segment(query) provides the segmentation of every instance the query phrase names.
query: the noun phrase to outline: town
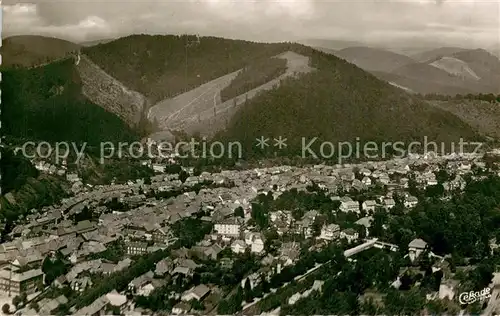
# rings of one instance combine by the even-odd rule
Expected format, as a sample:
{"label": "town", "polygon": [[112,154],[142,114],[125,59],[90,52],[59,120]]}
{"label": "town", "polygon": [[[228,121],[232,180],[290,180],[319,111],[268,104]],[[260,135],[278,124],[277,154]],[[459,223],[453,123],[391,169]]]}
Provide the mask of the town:
{"label": "town", "polygon": [[[438,156],[429,153],[398,159],[341,165],[287,166],[197,173],[191,168],[182,168],[188,176],[181,179],[178,173],[167,172],[166,165],[175,163],[175,159],[160,163],[145,160],[141,163],[157,173],[150,179],[130,179],[127,183],[92,186],[83,182],[79,175],[40,159],[31,161],[42,172],[60,175],[71,185],[70,196],[59,204],[31,211],[29,215],[18,220],[4,243],[0,244],[0,302],[3,314],[30,315],[150,315],[154,313],[193,314],[305,314],[317,312],[307,303],[322,299],[321,292],[344,293],[338,287],[350,285],[349,292],[360,294],[340,312],[367,312],[368,308],[384,312],[384,297],[389,295],[394,308],[402,308],[393,295],[416,295],[416,288],[424,297],[423,305],[428,310],[466,312],[481,310],[486,314],[500,310],[496,297],[500,288],[500,274],[493,271],[482,283],[467,279],[467,271],[484,268],[455,247],[451,254],[444,245],[441,249],[418,230],[395,222],[421,206],[437,202],[452,203],[471,185],[485,181],[497,181],[496,163],[486,159],[486,154]],[[466,306],[457,301],[460,291],[479,291],[483,288],[464,288],[471,284],[492,287],[493,294],[489,300]],[[492,255],[497,241],[493,238],[487,241]],[[392,312],[410,314],[423,306]],[[380,271],[369,274],[370,265],[377,265]],[[429,227],[435,218],[427,219]],[[444,244],[447,236],[439,237]],[[360,279],[355,275],[365,271]],[[471,239],[472,246],[480,246]]]}

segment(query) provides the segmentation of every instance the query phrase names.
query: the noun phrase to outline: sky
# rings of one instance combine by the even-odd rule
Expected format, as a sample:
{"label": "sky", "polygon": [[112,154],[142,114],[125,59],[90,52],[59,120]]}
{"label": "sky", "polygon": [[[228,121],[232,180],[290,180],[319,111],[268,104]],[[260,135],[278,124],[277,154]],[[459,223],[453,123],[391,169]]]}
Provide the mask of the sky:
{"label": "sky", "polygon": [[260,41],[296,41],[309,38],[349,40],[373,43],[400,43],[411,45],[418,43],[437,43],[441,46],[480,47],[486,48],[497,47],[500,40],[500,0],[358,0],[337,1],[333,0],[166,0],[107,1],[87,0],[34,0],[27,2],[16,0],[3,0],[3,37],[24,34],[48,35],[78,42],[112,38],[134,34],[192,34],[209,35]]}

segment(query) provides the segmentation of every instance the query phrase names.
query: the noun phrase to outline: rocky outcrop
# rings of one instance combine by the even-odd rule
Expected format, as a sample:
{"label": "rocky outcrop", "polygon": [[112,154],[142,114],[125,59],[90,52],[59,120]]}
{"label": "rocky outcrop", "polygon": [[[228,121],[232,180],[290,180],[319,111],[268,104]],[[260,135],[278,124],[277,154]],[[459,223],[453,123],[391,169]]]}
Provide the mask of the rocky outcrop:
{"label": "rocky outcrop", "polygon": [[132,128],[137,127],[147,103],[147,99],[140,93],[129,89],[120,82],[108,74],[95,64],[86,56],[82,54],[76,67],[81,78],[82,82],[82,93],[92,102],[102,107],[106,110],[117,115]]}

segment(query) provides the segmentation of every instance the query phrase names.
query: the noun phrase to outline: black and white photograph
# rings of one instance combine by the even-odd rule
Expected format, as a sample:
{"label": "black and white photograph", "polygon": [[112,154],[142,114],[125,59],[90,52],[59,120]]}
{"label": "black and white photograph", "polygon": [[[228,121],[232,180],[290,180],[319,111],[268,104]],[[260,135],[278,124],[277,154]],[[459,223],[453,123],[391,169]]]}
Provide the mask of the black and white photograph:
{"label": "black and white photograph", "polygon": [[2,0],[1,4],[0,92],[0,315],[25,316],[257,315],[266,316],[311,315],[500,315],[500,0]]}

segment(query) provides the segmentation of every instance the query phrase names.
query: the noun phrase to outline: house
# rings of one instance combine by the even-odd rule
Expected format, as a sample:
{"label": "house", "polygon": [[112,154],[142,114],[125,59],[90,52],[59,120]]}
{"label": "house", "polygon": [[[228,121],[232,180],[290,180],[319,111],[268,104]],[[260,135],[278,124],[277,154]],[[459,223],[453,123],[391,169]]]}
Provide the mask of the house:
{"label": "house", "polygon": [[384,202],[384,207],[388,210],[392,209],[395,205],[395,203],[394,199],[390,198],[389,199],[385,199]]}
{"label": "house", "polygon": [[373,217],[371,216],[368,216],[361,218],[355,222],[355,224],[360,225],[365,227],[366,235],[367,237],[369,234],[369,228],[370,228],[373,221]]}
{"label": "house", "polygon": [[174,265],[172,260],[168,258],[166,259],[164,259],[156,263],[154,274],[158,276],[163,276],[169,273],[174,269]]}
{"label": "house", "polygon": [[142,255],[147,253],[147,248],[148,246],[146,242],[128,242],[126,246],[127,250],[127,254],[130,255],[134,256],[135,255]]}
{"label": "house", "polygon": [[251,252],[254,253],[262,253],[264,250],[264,239],[262,235],[263,234],[251,232],[246,234],[245,239],[245,243],[251,247]]}
{"label": "house", "polygon": [[455,296],[455,292],[458,288],[459,282],[455,280],[449,280],[442,282],[439,287],[439,292],[438,296],[440,300],[442,300],[446,298],[452,301]]}
{"label": "house", "polygon": [[82,292],[91,287],[93,284],[90,278],[91,277],[84,277],[77,279],[73,279],[70,284],[70,287],[73,291],[78,292]]}
{"label": "house", "polygon": [[411,241],[408,246],[409,252],[408,256],[412,262],[422,254],[427,248],[427,243],[423,240],[419,238]]}
{"label": "house", "polygon": [[344,201],[346,202],[341,202],[340,210],[343,212],[354,212],[358,213],[360,212],[359,207],[359,202],[355,201]]}
{"label": "house", "polygon": [[91,304],[82,308],[74,313],[74,315],[81,315],[90,316],[105,315],[109,307],[119,307],[120,311],[124,311],[126,304],[126,297],[117,293],[115,289],[111,292],[103,295],[97,299]]}
{"label": "house", "polygon": [[200,301],[204,299],[210,292],[210,288],[205,285],[201,284],[187,291],[181,296],[181,300],[187,302],[188,302],[194,299]]}
{"label": "house", "polygon": [[191,310],[191,306],[188,302],[184,302],[182,301],[172,307],[172,313],[176,315],[187,314]]}
{"label": "house", "polygon": [[43,289],[43,280],[44,275],[41,269],[34,269],[22,272],[18,272],[13,269],[7,267],[0,270],[0,293],[4,293],[10,296],[16,296],[23,292],[29,295]]}
{"label": "house", "polygon": [[370,186],[372,185],[372,181],[371,178],[370,178],[366,176],[364,178],[363,176],[362,183],[366,186]]}
{"label": "house", "polygon": [[290,265],[294,263],[300,256],[300,246],[298,243],[294,242],[287,242],[282,244],[281,248],[279,250],[279,259],[284,262],[285,265]]}
{"label": "house", "polygon": [[118,307],[122,312],[125,310],[127,301],[127,297],[124,295],[120,294],[115,290],[112,291],[106,294],[106,298],[108,299],[110,305],[114,307]]}
{"label": "house", "polygon": [[316,237],[319,239],[328,240],[330,241],[339,238],[340,234],[340,229],[339,225],[335,224],[330,224],[328,225],[324,225],[321,229],[321,231],[320,236]]}
{"label": "house", "polygon": [[376,201],[372,200],[367,200],[362,203],[362,210],[367,211],[365,212],[373,211],[371,212],[375,211],[375,208],[377,204]]}
{"label": "house", "polygon": [[340,232],[340,237],[341,239],[345,239],[350,243],[355,241],[358,240],[359,236],[359,234],[356,230],[352,228],[348,228]]}
{"label": "house", "polygon": [[39,314],[42,315],[54,315],[53,311],[57,309],[60,305],[68,303],[68,299],[63,295],[61,295],[56,298],[52,299],[43,299],[38,303],[39,307]]}
{"label": "house", "polygon": [[410,195],[411,196],[406,197],[404,204],[405,207],[407,208],[411,208],[415,207],[418,203],[418,199],[414,196]]}
{"label": "house", "polygon": [[240,239],[236,240],[231,244],[231,248],[232,252],[237,253],[244,253],[246,249],[247,245],[246,244],[243,240],[238,240]]}
{"label": "house", "polygon": [[241,234],[240,233],[241,226],[237,218],[233,217],[231,218],[225,219],[221,221],[220,221],[214,225],[214,230],[215,230],[217,234],[222,235],[228,237],[237,237]]}
{"label": "house", "polygon": [[128,285],[128,290],[132,293],[136,293],[140,291],[142,287],[146,286],[148,284],[152,281],[154,277],[154,273],[151,271],[148,272],[132,280]]}

